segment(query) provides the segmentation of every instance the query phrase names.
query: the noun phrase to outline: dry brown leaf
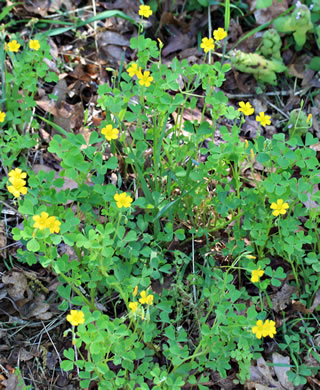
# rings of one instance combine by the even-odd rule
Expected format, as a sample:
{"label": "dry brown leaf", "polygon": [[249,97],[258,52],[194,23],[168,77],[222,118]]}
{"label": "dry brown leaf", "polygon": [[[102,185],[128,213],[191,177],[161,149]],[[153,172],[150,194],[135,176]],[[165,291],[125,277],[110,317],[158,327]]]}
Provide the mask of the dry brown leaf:
{"label": "dry brown leaf", "polygon": [[19,350],[18,354],[20,362],[21,361],[28,361],[30,360],[35,356],[32,352],[28,351],[22,347]]}
{"label": "dry brown leaf", "polygon": [[43,295],[41,295],[36,297],[33,301],[30,301],[24,304],[20,309],[20,313],[23,318],[27,318],[28,319],[34,317],[38,319],[46,320],[51,318],[53,314],[49,312],[50,306],[48,303],[44,302],[45,298]]}
{"label": "dry brown leaf", "polygon": [[24,390],[26,387],[25,383],[21,376],[18,377],[18,376],[13,373],[14,374],[9,374],[9,375],[8,379],[2,382],[3,385],[7,387],[4,388],[7,390]]}
{"label": "dry brown leaf", "polygon": [[[290,367],[280,366],[274,366],[273,368],[282,386],[287,390],[293,390],[294,388],[293,384],[289,380],[287,374],[287,373],[290,369]],[[285,364],[290,365],[290,361],[289,357],[285,357],[281,355],[278,353],[274,352],[272,355],[272,360],[274,364]]]}
{"label": "dry brown leaf", "polygon": [[298,290],[296,286],[291,286],[286,281],[279,291],[275,294],[271,296],[272,305],[272,309],[277,313],[285,309],[291,302],[291,297],[293,293],[298,293]]}
{"label": "dry brown leaf", "polygon": [[252,0],[254,1],[249,1],[249,6],[251,11],[255,10],[254,13],[255,18],[258,25],[261,25],[270,21],[275,18],[288,9],[288,5],[287,0],[283,0],[280,2],[277,0],[273,0],[271,6],[263,9],[260,9],[256,10],[256,0]]}
{"label": "dry brown leaf", "polygon": [[2,281],[6,287],[9,296],[15,301],[17,301],[25,298],[24,295],[28,288],[28,285],[27,280],[23,273],[19,272],[12,272],[11,274],[5,275],[2,276]]}

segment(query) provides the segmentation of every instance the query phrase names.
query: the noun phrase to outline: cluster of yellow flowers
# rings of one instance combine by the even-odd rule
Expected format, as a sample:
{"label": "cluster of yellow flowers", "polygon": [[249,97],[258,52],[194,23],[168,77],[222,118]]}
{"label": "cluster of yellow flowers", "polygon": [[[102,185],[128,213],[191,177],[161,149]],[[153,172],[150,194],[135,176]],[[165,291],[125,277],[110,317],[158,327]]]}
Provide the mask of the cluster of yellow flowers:
{"label": "cluster of yellow flowers", "polygon": [[27,193],[28,189],[26,186],[25,188],[26,182],[24,179],[26,179],[27,175],[27,173],[22,171],[19,167],[15,169],[10,171],[8,175],[9,177],[9,181],[10,185],[7,184],[7,188],[9,192],[13,194],[14,197],[19,198],[21,194],[25,195]]}
{"label": "cluster of yellow flowers", "polygon": [[145,71],[142,74],[141,67],[138,68],[138,66],[136,63],[132,63],[130,67],[127,69],[127,73],[128,71],[130,77],[134,77],[136,75],[140,85],[143,86],[149,87],[150,86],[152,81],[153,81],[153,77],[151,76],[150,75],[150,71]]}
{"label": "cluster of yellow flowers", "polygon": [[[240,103],[239,101],[239,106],[238,111],[243,113],[245,116],[249,116],[253,114],[255,110],[254,109],[250,103],[251,102],[246,102],[241,101]],[[260,112],[259,115],[256,116],[256,121],[261,123],[262,126],[266,126],[271,124],[271,117],[267,115],[266,116],[264,112]]]}
{"label": "cluster of yellow flowers", "polygon": [[[131,311],[134,315],[139,315],[143,321],[145,317],[145,312],[143,307],[139,305],[139,303],[142,305],[146,304],[149,308],[153,303],[154,296],[151,294],[148,295],[147,291],[143,290],[142,292],[141,290],[139,302],[135,301],[129,303],[129,307]],[[136,297],[138,292],[138,286],[136,286],[133,292],[133,296]]]}
{"label": "cluster of yellow flowers", "polygon": [[224,39],[227,35],[227,33],[223,28],[219,28],[213,32],[214,39],[213,38],[208,38],[206,37],[202,39],[202,42],[200,46],[204,51],[206,53],[207,53],[211,50],[214,50],[215,46],[214,40],[215,39],[215,41],[220,41]]}
{"label": "cluster of yellow flowers", "polygon": [[[245,116],[249,116],[253,114],[255,110],[254,109],[249,102],[244,103],[246,102],[241,101],[240,103],[239,101],[239,106],[238,111],[243,112],[243,113]],[[262,126],[266,126],[271,124],[271,117],[267,115],[266,116],[264,112],[260,112],[258,116],[256,116],[256,121],[261,123]],[[312,116],[310,113],[307,119],[307,123],[311,120]]]}
{"label": "cluster of yellow flowers", "polygon": [[71,309],[70,314],[67,315],[67,321],[71,323],[72,326],[79,326],[77,325],[82,324],[85,322],[85,318],[84,313],[80,310],[72,310]]}
{"label": "cluster of yellow flowers", "polygon": [[39,215],[34,215],[32,218],[35,223],[34,223],[33,227],[36,228],[40,230],[45,230],[43,229],[48,228],[52,234],[54,233],[58,233],[60,232],[60,228],[61,222],[57,220],[55,216],[49,216],[49,214],[45,212],[43,212]]}
{"label": "cluster of yellow flowers", "polygon": [[[10,52],[14,52],[14,53],[18,52],[21,46],[17,41],[18,40],[13,40],[5,44],[5,49],[7,49],[7,47]],[[40,44],[38,40],[30,40],[29,43],[29,48],[32,50],[38,51],[40,48]]]}
{"label": "cluster of yellow flowers", "polygon": [[252,327],[252,333],[255,334],[258,339],[269,336],[269,337],[273,338],[276,333],[275,322],[271,320],[266,320],[263,324],[263,320],[259,320],[256,322],[256,326]]}

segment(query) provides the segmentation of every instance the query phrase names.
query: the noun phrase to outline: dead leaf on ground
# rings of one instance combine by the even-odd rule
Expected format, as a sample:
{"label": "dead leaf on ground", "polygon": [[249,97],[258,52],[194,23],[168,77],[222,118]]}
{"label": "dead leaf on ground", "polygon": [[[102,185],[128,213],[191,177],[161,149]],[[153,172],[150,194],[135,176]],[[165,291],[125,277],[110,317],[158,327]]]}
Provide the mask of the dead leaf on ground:
{"label": "dead leaf on ground", "polygon": [[255,18],[258,25],[261,25],[266,23],[275,18],[288,9],[288,5],[287,0],[282,0],[280,3],[278,0],[274,0],[272,1],[272,5],[266,8],[256,10],[256,0],[252,0],[254,1],[249,1],[249,8],[251,11],[255,10],[254,13]]}
{"label": "dead leaf on ground", "polygon": [[[287,357],[283,356],[276,352],[272,353],[272,358],[273,364],[282,364],[280,365],[282,366],[277,366],[275,365],[273,368],[282,386],[287,390],[293,390],[294,388],[293,384],[289,380],[287,374],[287,373],[290,369],[289,364],[290,366],[290,361],[289,357]],[[287,367],[282,365],[288,365]]]}
{"label": "dead leaf on ground", "polygon": [[40,295],[36,297],[31,301],[27,302],[20,308],[20,312],[22,317],[28,319],[34,317],[38,319],[45,320],[51,319],[53,315],[50,311],[49,313],[50,306],[49,304],[45,302],[45,298],[44,295]]}
{"label": "dead leaf on ground", "polygon": [[28,284],[27,279],[22,272],[12,272],[11,274],[3,275],[2,278],[2,282],[3,282],[5,286],[9,296],[15,301],[18,301],[25,298],[25,292],[26,292],[28,288]]}
{"label": "dead leaf on ground", "polygon": [[298,290],[296,286],[289,285],[286,281],[279,291],[275,294],[271,296],[272,308],[276,313],[277,313],[285,309],[291,302],[291,297],[293,293],[297,294]]}
{"label": "dead leaf on ground", "polygon": [[5,380],[0,384],[4,385],[6,390],[24,390],[26,387],[26,385],[21,375],[18,376],[13,373],[11,375],[10,373],[8,379]]}
{"label": "dead leaf on ground", "polygon": [[[284,367],[268,366],[266,361],[262,357],[257,360],[257,366],[251,366],[251,375],[250,380],[245,383],[245,388],[249,390],[291,390],[298,389],[298,387],[294,387],[292,383],[288,380],[287,376],[287,372],[291,367]],[[277,353],[272,353],[273,364],[290,364],[289,358],[285,357]],[[277,377],[278,380],[273,379]]]}
{"label": "dead leaf on ground", "polygon": [[313,301],[312,306],[308,309],[304,304],[299,301],[294,301],[292,304],[292,310],[294,311],[298,311],[304,314],[312,314],[316,308],[320,305],[320,289],[319,289],[316,294]]}

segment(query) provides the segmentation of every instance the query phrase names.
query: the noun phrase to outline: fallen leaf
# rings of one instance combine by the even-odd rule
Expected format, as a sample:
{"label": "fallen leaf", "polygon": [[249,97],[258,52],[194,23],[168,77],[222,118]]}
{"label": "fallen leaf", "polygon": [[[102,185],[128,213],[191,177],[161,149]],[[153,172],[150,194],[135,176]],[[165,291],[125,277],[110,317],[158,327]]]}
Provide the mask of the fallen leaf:
{"label": "fallen leaf", "polygon": [[273,364],[285,364],[289,366],[285,367],[287,366],[273,366],[273,368],[282,386],[287,390],[293,390],[294,388],[293,384],[289,380],[287,374],[287,373],[290,369],[289,364],[290,366],[290,361],[289,357],[287,357],[283,356],[276,352],[272,353],[272,358]]}
{"label": "fallen leaf", "polygon": [[280,2],[277,0],[272,0],[272,5],[266,8],[260,9],[256,9],[256,1],[254,0],[249,2],[249,6],[251,11],[255,10],[254,13],[255,18],[258,25],[261,25],[266,23],[272,20],[288,9],[288,5],[287,0],[283,0]]}
{"label": "fallen leaf", "polygon": [[2,281],[6,287],[9,296],[15,301],[17,301],[25,298],[24,294],[28,288],[28,285],[27,280],[23,273],[19,272],[12,272],[11,274],[2,276]]}
{"label": "fallen leaf", "polygon": [[286,281],[279,291],[275,294],[271,296],[272,308],[277,313],[285,309],[291,302],[291,297],[293,293],[298,293],[298,290],[296,286],[289,285]]}

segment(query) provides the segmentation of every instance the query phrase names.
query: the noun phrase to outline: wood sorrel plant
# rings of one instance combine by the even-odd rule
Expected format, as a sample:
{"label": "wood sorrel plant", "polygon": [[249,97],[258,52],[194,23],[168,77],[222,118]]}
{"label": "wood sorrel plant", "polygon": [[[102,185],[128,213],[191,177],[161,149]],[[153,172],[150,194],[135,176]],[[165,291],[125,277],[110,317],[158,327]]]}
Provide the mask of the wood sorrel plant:
{"label": "wood sorrel plant", "polygon": [[[14,239],[22,241],[26,248],[18,251],[19,259],[31,265],[37,262],[56,273],[61,283],[57,291],[63,299],[60,310],[69,310],[69,304],[75,306],[67,317],[72,327],[72,346],[64,352],[66,360],[61,364],[64,370],[79,370],[80,388],[88,388],[91,381],[98,381],[100,389],[148,389],[150,384],[155,388],[178,389],[187,384],[206,389],[210,374],[216,370],[224,378],[235,360],[238,365],[241,384],[248,378],[251,360],[258,357],[261,337],[277,337],[278,330],[270,312],[267,290],[269,285],[279,285],[286,275],[282,267],[271,269],[270,256],[280,256],[287,261],[286,272],[293,272],[297,286],[301,288],[297,271],[303,272],[308,284],[314,281],[317,258],[319,239],[316,227],[319,217],[314,208],[304,206],[306,200],[319,201],[319,193],[312,188],[319,182],[319,164],[309,146],[316,142],[311,136],[286,140],[281,133],[268,140],[260,136],[251,144],[240,141],[239,132],[244,119],[239,110],[227,105],[228,99],[217,88],[221,86],[230,67],[219,63],[190,66],[186,61],[173,60],[169,66],[161,63],[158,43],[140,35],[131,41],[131,49],[137,49],[137,58],[112,86],[102,85],[99,89],[99,106],[106,111],[106,118],[99,131],[92,131],[88,142],[79,134],[63,132],[64,136],[54,135],[48,150],[60,159],[62,170],[57,178],[54,173],[28,171],[28,178],[19,171],[10,175],[8,185],[18,199],[19,211],[24,217],[23,229],[13,228]],[[222,267],[211,252],[215,236],[222,228],[230,236],[223,253],[232,261]],[[247,163],[251,170],[256,159],[263,167],[262,179],[246,183],[242,166]],[[204,91],[204,103],[199,120],[184,121],[184,113],[197,107],[199,91]],[[192,237],[207,239],[199,251],[184,249]],[[246,283],[257,284],[260,296],[250,296],[245,287]],[[296,230],[301,224],[301,217],[308,218],[308,236]],[[71,190],[63,187],[65,177],[74,180],[78,186]],[[107,182],[111,171],[118,171],[118,186]],[[252,108],[244,104],[240,107],[244,115],[253,115]],[[185,253],[167,245],[178,241]],[[220,123],[226,118],[233,123],[230,129]],[[199,154],[209,154],[205,162],[199,162]],[[217,143],[214,137],[219,130],[223,142]],[[271,118],[259,114],[261,125]],[[105,159],[106,145],[110,146],[111,154]],[[294,175],[296,166],[300,167],[299,178]],[[251,302],[259,304],[259,313]],[[237,286],[233,271],[238,272]],[[264,295],[269,305],[265,308]]]}
{"label": "wood sorrel plant", "polygon": [[37,135],[35,130],[39,129],[39,124],[35,118],[35,110],[36,104],[34,97],[40,86],[40,81],[48,83],[57,82],[58,80],[56,73],[50,71],[46,61],[51,59],[50,48],[44,36],[36,36],[24,42],[19,36],[11,35],[9,40],[0,47],[0,66],[3,72],[2,97],[2,112],[6,115],[0,126],[0,145],[2,160],[10,169],[14,162],[18,160],[22,151],[33,147],[36,143]]}

